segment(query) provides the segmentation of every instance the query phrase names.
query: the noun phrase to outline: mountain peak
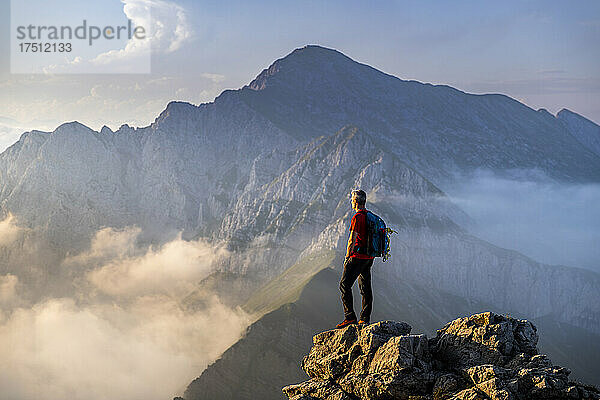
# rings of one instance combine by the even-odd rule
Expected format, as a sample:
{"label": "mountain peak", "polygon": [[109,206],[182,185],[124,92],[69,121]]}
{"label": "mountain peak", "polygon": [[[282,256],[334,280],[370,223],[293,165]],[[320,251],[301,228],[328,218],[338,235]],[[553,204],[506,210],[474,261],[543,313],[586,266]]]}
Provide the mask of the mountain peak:
{"label": "mountain peak", "polygon": [[566,115],[573,114],[578,115],[578,114],[566,108],[563,108],[557,113],[557,117],[560,117],[560,115]]}
{"label": "mountain peak", "polygon": [[284,57],[276,60],[267,68],[262,71],[247,87],[250,89],[259,91],[265,89],[268,85],[271,77],[275,76],[279,71],[303,72],[307,73],[316,72],[320,69],[328,70],[335,65],[351,64],[356,62],[337,50],[316,45],[308,45],[296,49]]}
{"label": "mountain peak", "polygon": [[78,133],[83,132],[90,133],[95,132],[91,128],[77,121],[69,121],[71,122],[66,122],[58,126],[52,133],[54,135],[60,134],[64,134],[68,135],[74,133]]}
{"label": "mountain peak", "polygon": [[557,119],[565,120],[570,118],[572,119],[576,119],[597,127],[599,126],[597,123],[587,118],[582,115],[570,110],[566,108],[562,108],[556,115]]}
{"label": "mountain peak", "polygon": [[155,120],[153,124],[154,125],[169,119],[179,120],[183,119],[187,117],[198,110],[198,107],[188,102],[182,101],[170,101],[165,108]]}
{"label": "mountain peak", "polygon": [[337,50],[319,45],[313,44],[309,44],[302,47],[294,49],[289,55],[285,57],[303,56],[308,55],[312,57],[319,54],[323,56],[339,56],[347,58],[344,54]]}
{"label": "mountain peak", "polygon": [[594,122],[570,110],[564,108],[559,112],[557,114],[557,118],[568,131],[575,138],[588,149],[600,157],[600,126]]}
{"label": "mountain peak", "polygon": [[111,134],[114,134],[114,132],[107,126],[105,125],[101,128],[100,133],[103,134],[107,135]]}
{"label": "mountain peak", "polygon": [[572,111],[566,108],[562,108],[556,115],[556,118],[564,122],[565,121],[569,120],[588,121],[587,119],[579,114]]}
{"label": "mountain peak", "polygon": [[165,109],[161,114],[161,115],[165,113],[171,113],[184,112],[190,110],[194,110],[198,108],[198,107],[188,102],[182,101],[170,101],[167,105]]}
{"label": "mountain peak", "polygon": [[563,120],[570,119],[576,119],[598,126],[595,122],[587,118],[582,115],[570,110],[566,108],[562,108],[556,115],[557,118]]}

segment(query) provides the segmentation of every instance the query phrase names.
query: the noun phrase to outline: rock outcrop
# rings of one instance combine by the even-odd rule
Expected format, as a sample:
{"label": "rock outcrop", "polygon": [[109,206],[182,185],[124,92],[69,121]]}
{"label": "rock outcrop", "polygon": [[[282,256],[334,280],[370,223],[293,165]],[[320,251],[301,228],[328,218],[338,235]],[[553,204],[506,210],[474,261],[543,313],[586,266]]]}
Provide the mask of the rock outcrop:
{"label": "rock outcrop", "polygon": [[422,399],[448,399],[459,400],[490,399],[494,400],[547,399],[600,399],[600,392],[596,387],[569,380],[570,370],[553,364],[547,357],[537,353],[538,332],[531,322],[489,312],[485,312],[449,322],[431,340],[422,334],[410,334],[411,326],[403,322],[383,321],[366,326],[351,325],[343,329],[326,331],[314,336],[312,349],[302,362],[302,367],[311,379],[302,383],[285,387],[283,391],[291,400]]}

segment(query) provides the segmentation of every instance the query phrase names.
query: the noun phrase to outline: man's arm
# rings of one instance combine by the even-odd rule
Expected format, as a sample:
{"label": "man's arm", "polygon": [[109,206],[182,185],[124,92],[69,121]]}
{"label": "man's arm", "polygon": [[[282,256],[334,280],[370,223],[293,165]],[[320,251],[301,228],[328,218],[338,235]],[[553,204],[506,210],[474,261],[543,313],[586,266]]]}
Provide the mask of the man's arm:
{"label": "man's arm", "polygon": [[348,259],[353,252],[354,248],[354,245],[356,241],[356,233],[355,231],[351,231],[349,236],[349,240],[348,240],[346,257],[344,258]]}
{"label": "man's arm", "polygon": [[353,253],[357,234],[355,230],[356,220],[356,214],[352,217],[350,225],[350,232],[347,246],[347,250],[346,255],[344,260],[344,264],[345,264]]}

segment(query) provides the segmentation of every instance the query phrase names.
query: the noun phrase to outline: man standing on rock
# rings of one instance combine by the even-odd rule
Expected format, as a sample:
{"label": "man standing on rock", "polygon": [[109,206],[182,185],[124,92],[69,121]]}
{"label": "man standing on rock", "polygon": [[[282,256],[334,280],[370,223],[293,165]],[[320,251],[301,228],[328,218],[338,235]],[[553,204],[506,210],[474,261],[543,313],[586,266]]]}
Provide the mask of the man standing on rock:
{"label": "man standing on rock", "polygon": [[352,190],[351,202],[352,207],[356,212],[351,220],[350,231],[346,255],[344,262],[344,268],[340,284],[341,297],[345,315],[344,321],[337,325],[336,328],[342,328],[351,324],[357,324],[356,315],[353,308],[353,302],[352,287],[357,278],[362,298],[362,308],[360,316],[359,324],[369,324],[373,300],[371,281],[371,269],[374,258],[368,255],[368,235],[366,201],[366,193],[362,190]]}

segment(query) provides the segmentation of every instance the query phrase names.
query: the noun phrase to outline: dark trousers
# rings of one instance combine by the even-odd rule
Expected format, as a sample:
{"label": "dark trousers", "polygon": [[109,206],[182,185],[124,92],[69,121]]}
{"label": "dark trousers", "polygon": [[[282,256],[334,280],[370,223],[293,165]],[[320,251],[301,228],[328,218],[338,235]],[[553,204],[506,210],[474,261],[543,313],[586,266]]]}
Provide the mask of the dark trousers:
{"label": "dark trousers", "polygon": [[345,264],[340,284],[341,297],[346,320],[356,319],[356,315],[353,308],[353,300],[352,287],[357,278],[362,299],[362,307],[360,319],[369,323],[372,309],[373,297],[371,283],[371,267],[373,263],[373,259],[367,259],[349,258]]}

